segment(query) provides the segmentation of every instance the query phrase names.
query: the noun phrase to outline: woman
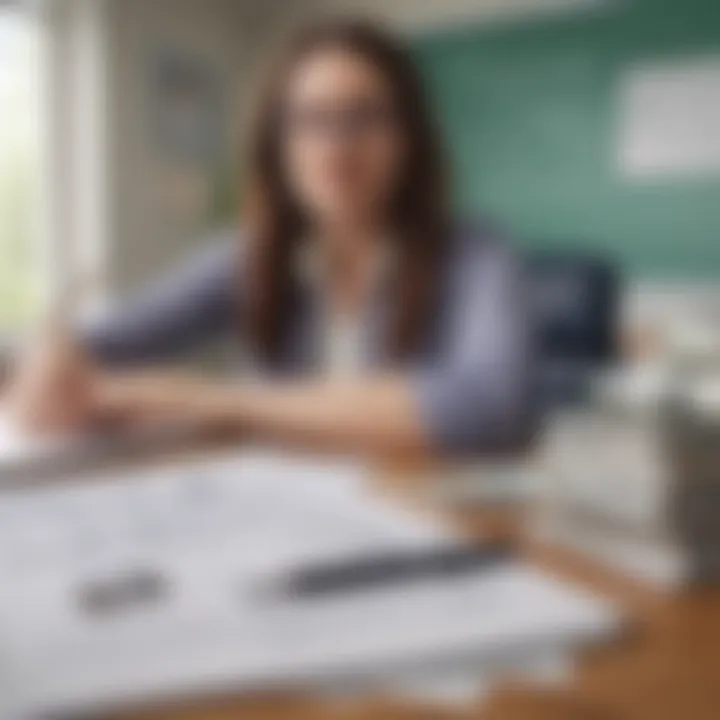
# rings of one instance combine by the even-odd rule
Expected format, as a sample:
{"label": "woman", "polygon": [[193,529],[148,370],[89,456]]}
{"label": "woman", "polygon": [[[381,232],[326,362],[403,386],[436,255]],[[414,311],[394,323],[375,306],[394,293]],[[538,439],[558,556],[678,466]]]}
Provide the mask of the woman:
{"label": "woman", "polygon": [[[376,452],[407,451],[453,452],[497,449],[526,440],[531,425],[529,336],[519,271],[509,251],[488,230],[462,230],[450,224],[439,143],[411,60],[395,42],[370,25],[342,21],[302,31],[275,69],[263,100],[249,151],[250,169],[241,237],[217,245],[176,275],[72,343],[50,341],[27,362],[16,383],[16,415],[34,429],[52,430],[83,427],[107,420],[132,424],[182,419],[207,429],[231,429],[266,439]],[[218,381],[131,369],[138,364],[163,360],[227,330],[243,335],[261,374],[245,382]]]}

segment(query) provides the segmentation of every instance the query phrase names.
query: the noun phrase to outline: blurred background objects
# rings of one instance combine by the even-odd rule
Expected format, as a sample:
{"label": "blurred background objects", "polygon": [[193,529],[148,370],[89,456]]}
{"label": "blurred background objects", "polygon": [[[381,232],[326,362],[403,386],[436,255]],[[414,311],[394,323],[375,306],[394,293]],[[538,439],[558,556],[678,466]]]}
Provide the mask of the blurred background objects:
{"label": "blurred background objects", "polygon": [[717,135],[720,17],[713,0],[656,0],[456,0],[439,4],[425,0],[299,0],[293,3],[246,0],[72,0],[36,2],[2,2],[0,78],[4,112],[0,129],[0,167],[4,208],[2,214],[3,326],[15,329],[37,312],[42,294],[73,277],[90,303],[99,303],[144,284],[216,226],[235,222],[241,190],[242,128],[258,68],[287,28],[318,14],[360,11],[385,21],[406,35],[426,76],[453,161],[456,205],[466,216],[490,215],[532,252],[588,257],[606,264],[624,278],[620,335],[626,352],[646,354],[659,345],[669,325],[715,305],[714,286],[720,264]]}

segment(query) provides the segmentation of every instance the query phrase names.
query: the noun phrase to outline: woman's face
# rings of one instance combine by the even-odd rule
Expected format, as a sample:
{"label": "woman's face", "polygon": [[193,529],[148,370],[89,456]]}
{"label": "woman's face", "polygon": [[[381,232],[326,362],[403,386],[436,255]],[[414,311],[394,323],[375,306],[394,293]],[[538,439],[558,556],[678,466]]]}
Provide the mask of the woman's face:
{"label": "woman's face", "polygon": [[283,169],[293,197],[313,223],[323,226],[346,228],[380,221],[395,188],[404,160],[405,146],[391,91],[385,79],[375,66],[359,55],[347,50],[329,48],[317,51],[299,63],[291,75],[286,99],[282,144]]}

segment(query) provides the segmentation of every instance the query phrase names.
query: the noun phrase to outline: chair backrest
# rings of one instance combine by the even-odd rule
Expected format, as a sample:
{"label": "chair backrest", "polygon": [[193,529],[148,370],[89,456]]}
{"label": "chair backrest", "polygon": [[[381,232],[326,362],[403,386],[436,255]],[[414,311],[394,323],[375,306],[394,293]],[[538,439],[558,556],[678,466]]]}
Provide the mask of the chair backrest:
{"label": "chair backrest", "polygon": [[610,262],[594,258],[556,252],[536,253],[527,257],[532,310],[541,354],[545,359],[603,364],[617,359],[617,346],[619,278],[617,270]]}
{"label": "chair backrest", "polygon": [[587,396],[588,384],[594,372],[618,359],[618,327],[620,284],[618,271],[611,262],[570,252],[554,251],[532,253],[526,257],[529,281],[530,303],[540,360],[543,407],[548,408],[583,399]]}

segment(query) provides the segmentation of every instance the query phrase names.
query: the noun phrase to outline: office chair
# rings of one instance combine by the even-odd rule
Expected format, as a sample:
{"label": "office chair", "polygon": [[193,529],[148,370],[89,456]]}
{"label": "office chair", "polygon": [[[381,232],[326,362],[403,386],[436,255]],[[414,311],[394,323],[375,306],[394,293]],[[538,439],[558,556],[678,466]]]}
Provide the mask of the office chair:
{"label": "office chair", "polygon": [[619,356],[618,342],[620,281],[618,270],[611,261],[570,251],[555,250],[529,253],[526,258],[532,320],[535,332],[536,351],[540,358],[540,375],[539,379],[540,405],[544,411],[581,402],[587,399],[593,374],[617,361]]}

